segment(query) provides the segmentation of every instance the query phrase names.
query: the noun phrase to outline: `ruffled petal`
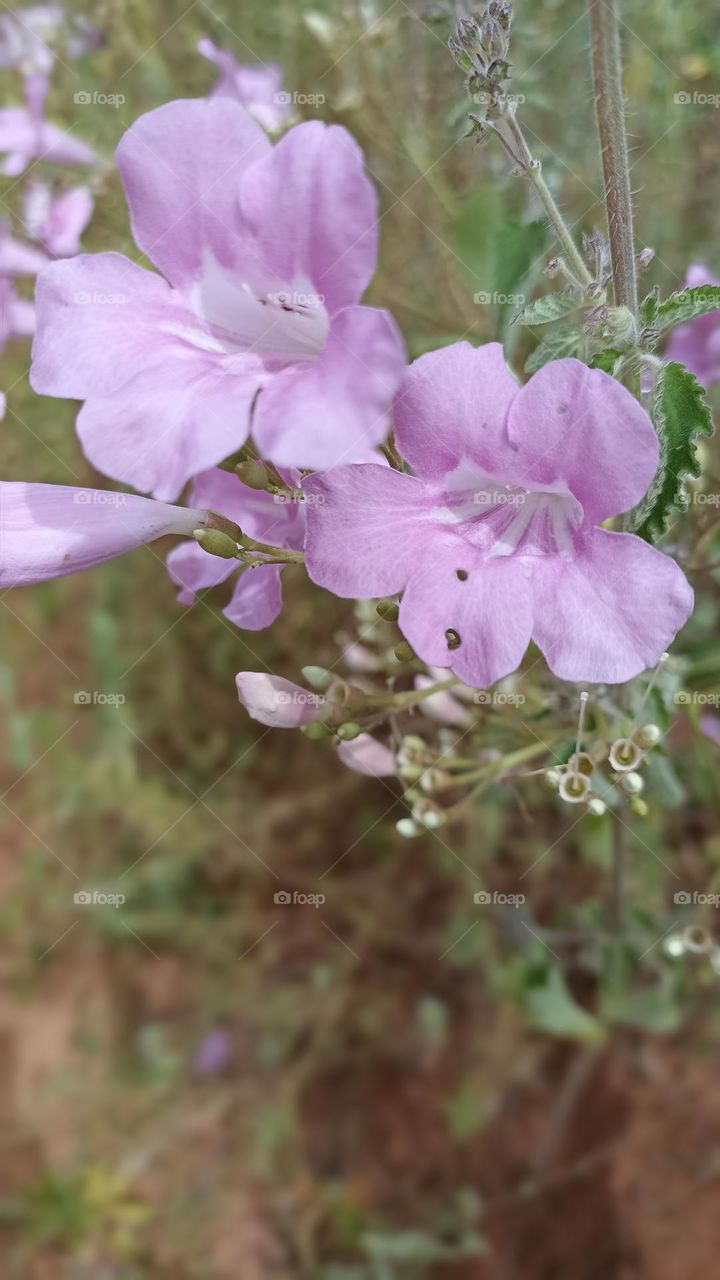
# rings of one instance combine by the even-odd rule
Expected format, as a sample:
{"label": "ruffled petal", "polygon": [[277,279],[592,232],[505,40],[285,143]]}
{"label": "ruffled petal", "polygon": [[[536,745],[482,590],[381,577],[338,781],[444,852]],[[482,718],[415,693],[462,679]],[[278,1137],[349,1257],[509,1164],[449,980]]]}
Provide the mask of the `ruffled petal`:
{"label": "ruffled petal", "polygon": [[532,624],[532,600],[527,567],[514,557],[487,561],[457,536],[446,534],[425,548],[401,601],[399,621],[400,629],[418,656],[429,665],[447,667],[466,684],[485,688],[518,668],[531,638]]}
{"label": "ruffled petal", "polygon": [[240,672],[236,677],[236,685],[240,702],[252,718],[266,725],[283,728],[296,728],[318,718],[323,701],[320,695],[310,693],[291,681],[268,673],[256,672]]}
{"label": "ruffled petal", "polygon": [[114,558],[167,534],[191,535],[194,529],[206,523],[208,512],[171,506],[134,495],[56,485],[1,482],[0,487],[0,587],[16,587],[68,575]]}
{"label": "ruffled petal", "polygon": [[370,463],[339,468],[311,476],[303,482],[307,503],[306,565],[310,579],[341,597],[368,598],[394,593],[403,589],[414,569],[426,554],[426,530],[433,504],[419,480]]}
{"label": "ruffled petal", "polygon": [[586,522],[595,524],[631,508],[644,496],[658,468],[659,442],[649,416],[632,395],[614,379],[601,370],[592,370],[576,359],[563,359],[547,364],[533,376],[514,401],[508,419],[509,439],[521,459],[526,480],[535,485],[564,482],[583,506]]}
{"label": "ruffled petal", "polygon": [[208,255],[227,268],[243,257],[244,244],[237,211],[238,184],[246,169],[271,149],[266,135],[240,104],[226,97],[173,101],[140,117],[121,139],[116,155],[130,211],[135,242],[172,284],[181,285],[200,279]]}
{"label": "ruffled petal", "polygon": [[693,611],[693,591],[675,561],[633,535],[593,529],[576,550],[575,560],[537,558],[533,572],[534,622],[533,637],[544,654],[551,670],[560,678],[573,681],[621,683],[656,664]]}
{"label": "ruffled petal", "polygon": [[409,368],[394,406],[396,441],[400,452],[422,479],[439,480],[465,460],[472,460],[485,470],[497,475],[509,470],[514,461],[505,429],[509,409],[520,389],[505,363],[501,344],[492,342],[477,349],[464,341],[421,356]]}
{"label": "ruffled petal", "polygon": [[346,308],[334,320],[320,359],[305,367],[296,367],[273,378],[260,397],[254,414],[253,433],[262,455],[281,465],[325,469],[361,459],[388,434],[390,405],[405,369],[405,349],[400,333],[388,312],[364,307]]}
{"label": "ruffled petal", "polygon": [[362,153],[351,135],[342,127],[309,120],[293,128],[243,178],[240,201],[243,216],[256,238],[258,255],[269,270],[289,285],[306,281],[323,297],[329,314],[359,301],[374,274],[377,258],[377,196],[365,172]]}

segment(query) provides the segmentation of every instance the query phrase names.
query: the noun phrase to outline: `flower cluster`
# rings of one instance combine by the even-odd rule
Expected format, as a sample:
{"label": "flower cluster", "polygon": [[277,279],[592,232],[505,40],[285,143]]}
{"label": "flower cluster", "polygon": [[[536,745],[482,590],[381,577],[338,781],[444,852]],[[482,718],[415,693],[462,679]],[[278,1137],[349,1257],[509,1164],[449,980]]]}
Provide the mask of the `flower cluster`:
{"label": "flower cluster", "polygon": [[[59,196],[35,182],[26,191],[25,220],[40,249],[18,244],[7,229],[0,240],[0,286],[14,274],[38,274],[31,384],[39,394],[81,400],[76,431],[93,466],[138,494],[12,483],[0,484],[0,587],[19,586],[87,568],[169,533],[187,538],[168,555],[168,570],[182,601],[233,578],[225,615],[241,629],[267,627],[281,612],[281,570],[304,561],[311,581],[343,598],[382,602],[380,626],[399,628],[388,662],[354,639],[345,654],[356,674],[346,681],[315,674],[315,693],[256,672],[238,675],[240,699],[264,723],[303,726],[310,735],[335,734],[343,760],[362,772],[419,780],[412,818],[433,825],[437,792],[455,793],[455,746],[428,757],[423,738],[408,732],[390,746],[368,732],[398,709],[439,719],[446,735],[468,726],[472,692],[513,676],[533,643],[561,681],[623,683],[657,662],[692,612],[692,591],[674,560],[610,522],[642,501],[659,467],[659,441],[644,407],[612,376],[572,358],[551,361],[520,386],[496,342],[477,348],[462,341],[409,362],[393,316],[362,301],[378,262],[378,202],[357,144],[344,128],[311,120],[288,128],[276,142],[267,135],[289,125],[279,70],[244,68],[206,39],[199,51],[219,66],[220,80],[207,98],[172,102],[137,119],[116,150],[136,244],[154,271],[116,253],[78,254],[78,237],[93,207],[83,187]],[[495,3],[483,28],[465,30],[463,47],[503,61],[509,9]],[[12,56],[36,92],[47,67],[31,48]],[[29,332],[32,323],[19,301],[0,309],[10,332]],[[403,662],[413,678],[409,690],[379,690],[371,682],[379,672],[393,683]],[[36,113],[33,148],[7,145],[13,171],[42,145]],[[586,791],[578,761],[557,786]]]}

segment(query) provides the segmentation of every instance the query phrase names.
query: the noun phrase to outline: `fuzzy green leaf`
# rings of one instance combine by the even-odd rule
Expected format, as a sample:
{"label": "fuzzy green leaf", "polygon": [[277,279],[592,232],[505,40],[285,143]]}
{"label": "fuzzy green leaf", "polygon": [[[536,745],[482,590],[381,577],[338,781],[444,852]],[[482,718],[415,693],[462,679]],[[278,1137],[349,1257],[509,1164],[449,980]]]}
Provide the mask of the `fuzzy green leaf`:
{"label": "fuzzy green leaf", "polygon": [[712,434],[713,426],[710,410],[704,398],[704,391],[692,374],[678,362],[664,364],[657,377],[652,410],[652,416],[660,441],[661,456],[658,471],[645,498],[631,514],[626,527],[652,543],[666,531],[672,512],[686,509],[688,501],[685,491],[685,480],[700,476],[701,466],[696,453],[698,438]]}
{"label": "fuzzy green leaf", "polygon": [[720,311],[720,286],[703,285],[676,293],[658,304],[655,314],[650,322],[652,328],[661,335],[678,325],[716,311]]}
{"label": "fuzzy green leaf", "polygon": [[573,286],[569,286],[565,289],[542,297],[530,303],[514,318],[513,323],[520,323],[526,325],[542,325],[559,319],[583,306],[586,301],[581,291]]}
{"label": "fuzzy green leaf", "polygon": [[651,327],[654,323],[657,314],[659,303],[659,287],[655,286],[652,290],[639,305],[639,317],[643,327]]}
{"label": "fuzzy green leaf", "polygon": [[576,356],[580,351],[584,338],[582,331],[572,328],[564,328],[551,333],[541,341],[528,358],[524,366],[527,373],[532,374],[552,360]]}
{"label": "fuzzy green leaf", "polygon": [[590,362],[590,368],[595,369],[599,369],[609,374],[612,374],[618,361],[621,357],[621,351],[609,348],[594,354]]}

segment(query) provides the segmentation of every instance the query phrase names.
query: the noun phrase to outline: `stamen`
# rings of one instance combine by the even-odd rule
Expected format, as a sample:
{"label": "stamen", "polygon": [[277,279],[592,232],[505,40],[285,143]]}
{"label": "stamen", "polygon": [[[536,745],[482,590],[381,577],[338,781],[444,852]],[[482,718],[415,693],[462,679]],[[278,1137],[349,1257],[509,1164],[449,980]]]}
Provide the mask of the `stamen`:
{"label": "stamen", "polygon": [[580,706],[576,739],[576,748],[572,763],[572,771],[576,777],[581,772],[581,765],[580,761],[582,733],[584,725],[585,714],[589,695],[587,691],[580,692]]}

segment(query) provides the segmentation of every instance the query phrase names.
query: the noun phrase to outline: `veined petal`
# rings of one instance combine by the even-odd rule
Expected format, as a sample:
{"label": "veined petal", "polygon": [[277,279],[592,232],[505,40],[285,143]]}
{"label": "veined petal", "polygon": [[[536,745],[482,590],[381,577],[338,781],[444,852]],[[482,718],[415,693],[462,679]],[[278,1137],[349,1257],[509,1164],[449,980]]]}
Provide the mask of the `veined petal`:
{"label": "veined petal", "polygon": [[395,324],[388,312],[364,307],[350,307],[335,316],[327,342],[316,362],[294,367],[270,380],[259,399],[254,413],[253,434],[262,455],[281,465],[324,468],[339,466],[365,456],[388,435],[390,405],[405,368],[405,347]]}
{"label": "veined petal", "polygon": [[114,558],[167,534],[191,535],[194,529],[207,523],[208,512],[167,505],[134,495],[56,485],[0,481],[0,587],[17,587],[71,574]]}
{"label": "veined petal", "polygon": [[636,536],[596,529],[586,535],[573,560],[536,560],[533,569],[534,626],[532,636],[544,654],[553,673],[565,680],[616,683],[627,681],[657,662],[692,613],[693,592],[677,563]]}
{"label": "veined petal", "polygon": [[369,598],[393,593],[403,589],[413,571],[426,554],[425,529],[430,518],[433,503],[417,479],[374,464],[359,464],[342,467],[309,477],[302,483],[307,499],[306,565],[310,579],[341,597]]}
{"label": "veined petal", "polygon": [[408,369],[394,406],[397,445],[401,454],[423,480],[439,480],[465,460],[472,461],[493,474],[501,474],[509,482],[514,479],[515,459],[507,438],[506,423],[509,410],[519,391],[518,385],[506,366],[501,345],[493,342],[477,348],[464,341],[418,357]]}
{"label": "veined petal", "polygon": [[173,101],[140,117],[121,139],[116,155],[130,209],[134,241],[174,286],[199,280],[208,252],[223,266],[230,266],[243,257],[245,243],[237,212],[238,185],[246,169],[271,149],[265,133],[240,104],[226,97]]}
{"label": "veined petal", "polygon": [[364,775],[376,778],[395,776],[396,770],[394,754],[388,747],[369,734],[361,734],[356,739],[346,742],[340,741],[337,751],[338,757],[346,767]]}
{"label": "veined petal", "polygon": [[535,485],[564,481],[583,507],[586,523],[595,524],[631,508],[644,496],[656,472],[659,459],[659,442],[650,418],[634,397],[611,376],[600,370],[592,370],[576,359],[562,359],[547,364],[521,389],[510,410],[508,421],[509,440],[519,456],[526,480]]}

